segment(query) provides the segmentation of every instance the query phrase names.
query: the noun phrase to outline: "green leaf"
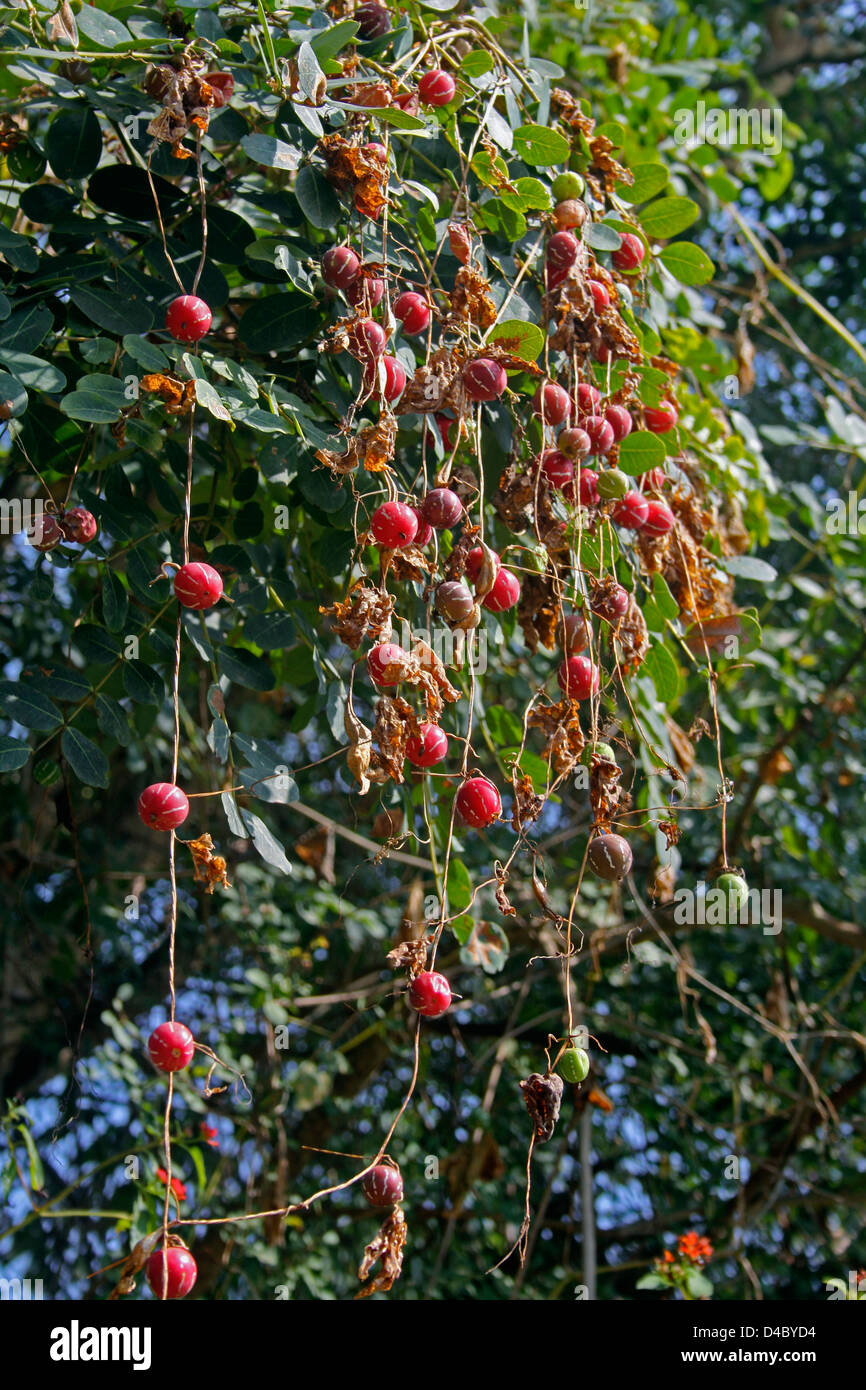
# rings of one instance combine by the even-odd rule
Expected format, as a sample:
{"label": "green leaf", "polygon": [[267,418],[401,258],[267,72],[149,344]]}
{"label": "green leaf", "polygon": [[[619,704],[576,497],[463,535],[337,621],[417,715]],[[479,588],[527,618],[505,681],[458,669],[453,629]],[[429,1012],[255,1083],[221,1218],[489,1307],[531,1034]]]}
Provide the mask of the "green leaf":
{"label": "green leaf", "polygon": [[495,65],[492,56],[487,50],[481,49],[472,50],[461,59],[460,70],[463,76],[470,80],[492,71]]}
{"label": "green leaf", "polygon": [[119,418],[123,409],[132,403],[126,398],[123,383],[118,378],[94,372],[81,378],[75,390],[62,397],[59,408],[72,419],[99,424],[113,423]]}
{"label": "green leaf", "polygon": [[120,646],[115,637],[109,634],[105,628],[95,623],[85,623],[77,626],[73,633],[73,644],[82,654],[88,662],[109,666],[120,655]]}
{"label": "green leaf", "polygon": [[150,343],[145,337],[128,333],[123,336],[122,345],[125,352],[135,363],[147,372],[166,372],[170,365],[168,357],[157,345]]}
{"label": "green leaf", "polygon": [[54,703],[44,695],[20,682],[2,681],[0,685],[0,703],[7,717],[26,728],[41,731],[52,731],[62,724],[63,716]]}
{"label": "green leaf", "polygon": [[570,156],[570,143],[564,136],[546,126],[535,124],[528,124],[518,127],[513,133],[513,153],[522,161],[535,167],[547,167],[564,163]]}
{"label": "green leaf", "polygon": [[90,106],[82,105],[62,109],[53,119],[46,134],[45,150],[54,175],[61,180],[83,179],[93,172],[99,163],[102,151],[102,135],[98,120]]}
{"label": "green leaf", "polygon": [[642,670],[649,674],[655,687],[658,698],[663,704],[672,704],[679,694],[680,680],[676,662],[666,647],[659,643],[655,643],[649,649],[644,659]]}
{"label": "green leaf", "polygon": [[240,815],[251,837],[255,848],[263,860],[285,874],[291,874],[292,867],[286,856],[284,849],[261,819],[248,810],[242,809]]}
{"label": "green leaf", "polygon": [[244,632],[246,639],[265,650],[285,649],[294,645],[297,640],[297,634],[294,622],[288,612],[278,611],[250,615],[245,621]]}
{"label": "green leaf", "polygon": [[0,737],[0,773],[7,773],[15,771],[24,766],[28,760],[32,750],[28,744],[3,733]]}
{"label": "green leaf", "polygon": [[66,383],[65,375],[55,365],[40,358],[0,346],[0,362],[26,387],[49,393],[62,391]]}
{"label": "green leaf", "polygon": [[629,185],[623,183],[616,186],[616,192],[622,200],[631,204],[639,204],[652,198],[666,186],[669,177],[667,168],[659,162],[637,163],[631,168],[635,178],[633,184]]}
{"label": "green leaf", "polygon": [[39,261],[36,249],[31,239],[0,225],[0,253],[12,267],[26,273],[33,273],[38,269]]}
{"label": "green leaf", "polygon": [[124,24],[112,16],[92,6],[84,4],[75,16],[79,31],[96,46],[109,49],[127,46],[134,47],[133,36]]}
{"label": "green leaf", "polygon": [[5,404],[6,412],[5,418],[18,418],[26,411],[28,402],[28,394],[22,383],[18,379],[6,372],[0,371],[0,400]]}
{"label": "green leaf", "polygon": [[43,1165],[35,1142],[32,1135],[25,1125],[19,1125],[18,1129],[24,1142],[28,1157],[30,1183],[31,1189],[35,1192],[43,1190],[45,1181]]}
{"label": "green leaf", "polygon": [[104,620],[110,632],[115,633],[122,631],[128,613],[128,598],[125,588],[113,571],[107,568],[102,573],[102,603]]}
{"label": "green leaf", "polygon": [[723,562],[723,566],[728,573],[736,577],[747,579],[763,584],[771,583],[777,579],[778,575],[777,570],[770,564],[756,557],[743,555],[726,558]]}
{"label": "green leaf", "polygon": [[543,350],[545,341],[544,332],[535,324],[524,320],[513,319],[500,322],[491,329],[487,341],[496,342],[507,351],[528,362],[535,362]]}
{"label": "green leaf", "polygon": [[285,142],[268,135],[255,133],[245,136],[241,141],[241,146],[250,159],[261,166],[278,169],[293,170],[297,169],[302,156],[301,151]]}
{"label": "green leaf", "polygon": [[667,239],[677,235],[691,225],[700,215],[700,208],[693,200],[683,197],[672,196],[658,199],[647,206],[640,214],[640,222],[647,236],[657,239]]}
{"label": "green leaf", "polygon": [[274,674],[267,662],[244,648],[221,646],[217,650],[217,657],[219,668],[231,681],[244,687],[264,692],[273,689],[276,683]]}
{"label": "green leaf", "polygon": [[67,728],[62,735],[61,746],[63,754],[76,776],[86,785],[107,788],[109,783],[109,767],[108,760],[96,744],[75,728]]}
{"label": "green leaf", "polygon": [[679,614],[679,606],[662,574],[657,572],[653,577],[653,597],[663,617],[672,620],[676,619]]}
{"label": "green leaf", "polygon": [[117,701],[112,697],[106,695],[102,692],[98,692],[95,697],[94,704],[100,729],[106,736],[114,739],[124,747],[131,742],[132,734],[126,713]]}
{"label": "green leaf", "polygon": [[591,222],[587,229],[586,236],[587,243],[595,250],[606,251],[615,251],[621,246],[621,236],[615,229],[604,222]]}
{"label": "green leaf", "polygon": [[342,210],[340,203],[332,186],[321,171],[311,165],[306,165],[298,171],[294,192],[305,218],[315,227],[322,229],[332,229],[340,218]]}
{"label": "green leaf", "polygon": [[123,663],[122,672],[122,679],[125,692],[135,703],[161,705],[165,697],[165,686],[162,678],[155,669],[142,661],[130,658]]}
{"label": "green leaf", "polygon": [[713,1285],[699,1269],[693,1267],[687,1270],[685,1280],[688,1291],[694,1299],[710,1298],[713,1293]]}
{"label": "green leaf", "polygon": [[309,300],[304,296],[286,291],[282,291],[255,300],[243,315],[238,328],[238,337],[252,353],[266,353],[270,351],[283,351],[296,347],[314,331],[315,323],[311,315]]}
{"label": "green leaf", "polygon": [[654,1273],[643,1275],[635,1286],[638,1289],[669,1289],[671,1286],[670,1282],[659,1275]]}
{"label": "green leaf", "polygon": [[708,282],[714,274],[715,267],[708,255],[697,245],[687,242],[674,242],[661,250],[659,258],[669,272],[680,282],[690,285],[700,285]]}
{"label": "green leaf", "polygon": [[471,877],[462,860],[453,857],[449,866],[447,885],[447,897],[449,912],[453,914],[465,911],[468,907],[473,894],[473,885]]}
{"label": "green leaf", "polygon": [[144,300],[103,288],[79,287],[70,292],[70,300],[85,316],[107,332],[117,336],[146,333],[153,326],[153,312]]}
{"label": "green leaf", "polygon": [[619,447],[618,467],[629,476],[638,476],[652,468],[663,464],[666,454],[665,446],[660,437],[652,432],[639,430],[633,432],[624,439]]}
{"label": "green leaf", "polygon": [[359,25],[354,20],[343,20],[320,32],[317,37],[310,40],[310,45],[320,62],[324,62],[334,57],[347,44],[352,41],[358,31]]}
{"label": "green leaf", "polygon": [[231,413],[224,403],[215,387],[209,382],[201,378],[196,378],[194,388],[196,400],[202,406],[212,415],[216,418],[223,421],[233,423]]}

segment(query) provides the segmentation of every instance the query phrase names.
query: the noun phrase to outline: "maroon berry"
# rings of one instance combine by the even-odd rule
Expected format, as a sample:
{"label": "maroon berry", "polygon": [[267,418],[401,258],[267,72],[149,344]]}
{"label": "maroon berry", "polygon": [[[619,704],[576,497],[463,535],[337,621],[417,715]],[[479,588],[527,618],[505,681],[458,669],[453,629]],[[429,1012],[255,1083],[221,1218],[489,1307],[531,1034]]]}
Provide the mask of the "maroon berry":
{"label": "maroon berry", "polygon": [[440,433],[441,438],[444,446],[448,451],[453,450],[454,446],[454,440],[452,434],[453,429],[457,421],[447,416],[440,414],[436,414],[434,418]]}
{"label": "maroon berry", "polygon": [[431,312],[429,304],[425,297],[418,293],[409,291],[403,293],[394,301],[393,308],[394,316],[401,321],[404,333],[411,335],[416,335],[426,331],[431,319]]}
{"label": "maroon berry", "polygon": [[576,392],[579,411],[583,414],[593,415],[600,400],[600,392],[593,384],[582,382],[578,384]]}
{"label": "maroon berry", "polygon": [[591,841],[588,849],[587,860],[590,868],[597,877],[607,881],[619,881],[627,875],[632,867],[633,857],[631,848],[627,840],[617,834],[600,834]]}
{"label": "maroon berry", "polygon": [[370,1204],[376,1207],[392,1206],[403,1200],[403,1182],[399,1169],[389,1164],[378,1164],[363,1177],[361,1185],[363,1192]]}
{"label": "maroon berry", "polygon": [[611,257],[613,266],[621,272],[627,272],[637,269],[643,261],[645,254],[645,246],[639,237],[633,234],[623,233],[621,237],[622,246],[613,252]]}
{"label": "maroon berry", "polygon": [[193,1059],[195,1048],[195,1041],[192,1033],[184,1024],[177,1022],[164,1022],[157,1027],[150,1036],[147,1044],[149,1057],[158,1070],[169,1073],[185,1069]]}
{"label": "maroon berry", "polygon": [[433,535],[433,529],[423,516],[417,507],[412,508],[418,522],[418,527],[413,544],[419,547],[424,547],[429,543]]}
{"label": "maroon berry", "polygon": [[391,23],[389,11],[383,6],[371,0],[367,0],[354,11],[352,17],[359,26],[357,38],[364,41],[370,41],[380,37],[389,31]]}
{"label": "maroon berry", "polygon": [[437,724],[423,723],[419,727],[419,734],[410,736],[406,744],[406,755],[411,763],[417,767],[425,768],[438,764],[448,755],[448,736]]}
{"label": "maroon berry", "polygon": [[619,622],[628,610],[630,598],[628,591],[622,586],[616,584],[600,590],[590,599],[590,606],[593,612],[613,625]]}
{"label": "maroon berry", "polygon": [[452,998],[450,986],[446,978],[437,972],[422,972],[411,982],[409,990],[409,1001],[412,1008],[425,1017],[437,1017],[446,1012],[450,1006]]}
{"label": "maroon berry", "polygon": [[95,518],[87,509],[80,507],[75,507],[61,514],[58,519],[58,524],[61,531],[66,540],[78,544],[87,544],[95,538],[98,532],[98,525]]}
{"label": "maroon berry", "polygon": [[620,405],[608,405],[604,411],[604,418],[612,428],[615,442],[620,442],[630,434],[634,422],[631,415],[627,409]]}
{"label": "maroon berry", "polygon": [[463,505],[458,495],[448,487],[433,488],[422,501],[420,509],[425,520],[436,530],[450,529],[456,525],[463,514]]}
{"label": "maroon berry", "polygon": [[189,801],[182,789],[174,784],[159,783],[148,786],[140,795],[138,802],[138,814],[145,824],[158,831],[169,831],[175,829],[185,821],[189,812]]}
{"label": "maroon berry", "polygon": [[644,411],[644,421],[647,429],[655,433],[666,433],[675,427],[678,421],[678,413],[676,408],[672,403],[664,402],[658,408],[646,407]]}
{"label": "maroon berry", "polygon": [[346,288],[346,298],[354,308],[364,308],[371,310],[378,306],[382,301],[385,291],[385,282],[381,278],[360,276]]}
{"label": "maroon berry", "polygon": [[605,284],[597,280],[589,280],[589,288],[593,298],[595,309],[597,313],[610,305],[610,294]]}
{"label": "maroon berry", "polygon": [[408,652],[395,643],[382,643],[371,649],[367,657],[368,674],[375,685],[385,687],[397,685],[403,678],[409,658]]}
{"label": "maroon berry", "polygon": [[234,93],[234,77],[230,72],[215,71],[206,74],[205,81],[212,91],[214,100],[214,107],[218,109],[223,107],[229,103]]}
{"label": "maroon berry", "polygon": [[641,527],[642,532],[651,536],[662,536],[670,532],[673,528],[675,520],[673,513],[666,503],[652,499],[647,499],[647,506],[648,510],[646,519]]}
{"label": "maroon berry", "polygon": [[199,341],[209,331],[212,321],[212,313],[208,305],[201,299],[192,295],[184,295],[175,299],[169,304],[165,318],[165,325],[172,337],[183,343],[193,343]]}
{"label": "maroon berry", "polygon": [[417,515],[411,506],[395,501],[389,501],[376,509],[371,518],[370,525],[371,534],[377,543],[389,549],[398,549],[410,544],[416,539],[418,526]]}
{"label": "maroon berry", "polygon": [[357,281],[360,273],[360,260],[356,252],[349,246],[340,245],[329,248],[322,258],[321,266],[323,278],[328,285],[345,291]]}
{"label": "maroon berry", "polygon": [[640,492],[632,490],[616,502],[611,511],[611,517],[616,524],[632,530],[638,530],[642,528],[648,518],[648,502]]}
{"label": "maroon berry", "polygon": [[424,74],[418,84],[418,92],[422,102],[435,107],[441,107],[449,104],[456,94],[456,84],[453,78],[441,69],[434,69]]}
{"label": "maroon berry", "polygon": [[543,452],[540,460],[541,472],[551,487],[559,491],[572,490],[574,481],[574,466],[573,461],[558,449],[548,449]]}
{"label": "maroon berry", "polygon": [[191,1253],[184,1247],[168,1247],[153,1251],[147,1260],[145,1267],[146,1278],[149,1286],[158,1299],[177,1299],[185,1297],[194,1287],[197,1277],[197,1265]]}
{"label": "maroon berry", "polygon": [[54,548],[64,537],[60,525],[56,516],[46,511],[34,518],[27,534],[28,543],[39,551],[46,552]]}
{"label": "maroon berry", "polygon": [[586,205],[579,199],[567,199],[557,202],[552,212],[557,229],[581,228],[586,219],[587,211]]}
{"label": "maroon berry", "polygon": [[482,606],[490,612],[503,612],[508,610],[516,604],[520,596],[520,582],[512,572],[501,567],[491,589],[482,601]]}
{"label": "maroon berry", "polygon": [[180,604],[184,607],[196,610],[206,610],[214,606],[223,594],[223,582],[219,573],[210,565],[199,562],[192,562],[184,565],[176,572],[174,580],[174,593]]}
{"label": "maroon berry", "polygon": [[567,392],[559,385],[549,382],[539,386],[533,399],[533,409],[535,414],[541,417],[544,424],[554,426],[563,425],[570,417],[573,409],[572,402]]}
{"label": "maroon berry", "polygon": [[548,282],[550,282],[550,273],[565,275],[577,259],[579,248],[578,241],[570,231],[564,230],[555,232],[548,242],[546,252],[546,260],[548,271]]}
{"label": "maroon berry", "polygon": [[489,402],[501,396],[507,385],[507,377],[505,369],[499,364],[488,358],[481,357],[470,361],[463,369],[463,383],[468,398],[474,402]]}
{"label": "maroon berry", "polygon": [[445,581],[437,587],[435,595],[435,605],[438,612],[451,622],[458,623],[463,621],[473,613],[475,605],[475,600],[467,587],[460,581]]}
{"label": "maroon berry", "polygon": [[600,686],[600,674],[597,666],[588,658],[581,655],[575,655],[570,657],[560,665],[557,676],[561,690],[572,700],[585,700],[598,691]]}
{"label": "maroon berry", "polygon": [[607,453],[614,443],[614,431],[604,416],[592,415],[584,418],[581,422],[581,426],[590,438],[592,455],[598,455]]}
{"label": "maroon berry", "polygon": [[581,469],[578,476],[578,497],[581,505],[587,507],[597,506],[601,499],[598,490],[598,475],[595,471],[588,469]]}
{"label": "maroon berry", "polygon": [[381,391],[382,398],[388,402],[396,401],[401,396],[406,384],[406,373],[400,362],[391,355],[385,354],[376,361],[367,362],[364,373],[364,385],[366,390],[371,391],[377,388]]}
{"label": "maroon berry", "polygon": [[500,816],[502,808],[500,795],[495,785],[487,777],[475,776],[464,781],[458,790],[456,797],[456,811],[461,820],[468,826],[475,828],[483,828],[491,824]]}
{"label": "maroon berry", "polygon": [[662,490],[666,479],[665,471],[661,468],[654,468],[641,475],[639,480],[643,490]]}
{"label": "maroon berry", "polygon": [[364,317],[354,325],[349,335],[349,350],[353,356],[363,361],[373,360],[383,355],[387,340],[387,335],[381,326],[373,320]]}
{"label": "maroon berry", "polygon": [[[466,575],[474,584],[477,580],[484,560],[484,552],[481,546],[477,546],[468,552],[466,559]],[[496,575],[501,571],[501,561],[498,556],[495,556]]]}
{"label": "maroon berry", "polygon": [[565,617],[563,621],[563,648],[568,655],[574,655],[580,653],[590,642],[592,635],[592,629],[583,613],[573,613]]}
{"label": "maroon berry", "polygon": [[571,427],[562,431],[557,438],[557,449],[569,458],[578,461],[584,458],[590,454],[592,446],[590,438],[584,429],[577,427]]}

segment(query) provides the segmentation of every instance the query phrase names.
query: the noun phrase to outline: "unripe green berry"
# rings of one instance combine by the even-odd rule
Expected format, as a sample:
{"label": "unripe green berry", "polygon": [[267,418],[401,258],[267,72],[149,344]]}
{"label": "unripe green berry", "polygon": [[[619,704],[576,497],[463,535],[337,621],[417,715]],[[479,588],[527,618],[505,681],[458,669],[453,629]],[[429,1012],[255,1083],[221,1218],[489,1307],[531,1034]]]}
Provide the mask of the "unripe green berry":
{"label": "unripe green berry", "polygon": [[571,1084],[577,1084],[586,1079],[590,1069],[590,1058],[584,1049],[571,1046],[563,1054],[559,1063],[559,1071],[564,1080]]}
{"label": "unripe green berry", "polygon": [[615,468],[609,468],[599,472],[596,485],[599,495],[605,499],[618,499],[624,496],[630,489],[632,485],[631,481],[625,473]]}
{"label": "unripe green berry", "polygon": [[580,756],[580,763],[587,767],[591,766],[592,758],[593,754],[606,761],[616,763],[616,758],[615,751],[611,745],[602,741],[594,745],[587,744]]}
{"label": "unripe green berry", "polygon": [[553,197],[556,202],[578,198],[584,193],[585,181],[579,173],[571,171],[566,171],[556,176],[552,184]]}

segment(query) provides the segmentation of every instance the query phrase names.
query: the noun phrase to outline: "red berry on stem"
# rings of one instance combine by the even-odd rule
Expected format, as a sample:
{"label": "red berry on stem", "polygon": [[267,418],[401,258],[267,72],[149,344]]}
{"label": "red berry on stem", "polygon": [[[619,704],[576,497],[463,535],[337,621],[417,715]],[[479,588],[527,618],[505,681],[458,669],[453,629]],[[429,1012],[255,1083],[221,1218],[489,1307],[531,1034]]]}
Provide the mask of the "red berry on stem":
{"label": "red berry on stem", "polygon": [[595,471],[588,469],[581,469],[578,476],[578,496],[580,504],[587,507],[595,506],[601,501],[598,490],[598,475]]}
{"label": "red berry on stem", "polygon": [[418,523],[418,528],[413,543],[419,547],[424,547],[429,543],[433,535],[433,529],[423,516],[417,507],[413,507],[412,509],[416,516]]}
{"label": "red berry on stem", "polygon": [[433,69],[422,76],[418,84],[418,92],[422,102],[435,107],[441,107],[447,105],[454,98],[456,91],[456,84],[453,78],[447,73],[440,69]]}
{"label": "red berry on stem", "polygon": [[[473,583],[477,580],[484,560],[484,552],[481,546],[477,546],[468,552],[466,559],[466,575]],[[501,562],[498,556],[495,556],[495,563],[497,576],[501,569]]]}
{"label": "red berry on stem", "polygon": [[408,653],[398,645],[393,643],[382,643],[371,649],[367,657],[368,674],[375,685],[382,687],[398,685],[403,676],[408,659]]}
{"label": "red berry on stem", "polygon": [[612,428],[615,442],[620,442],[630,434],[634,422],[630,413],[625,407],[619,405],[608,405],[604,411],[604,418]]}
{"label": "red berry on stem", "polygon": [[155,1029],[148,1040],[148,1053],[153,1064],[161,1071],[169,1073],[185,1069],[191,1063],[195,1049],[195,1041],[192,1033],[184,1024],[177,1022],[164,1022]]}
{"label": "red berry on stem", "polygon": [[182,789],[175,784],[157,783],[149,786],[141,793],[138,802],[138,812],[141,819],[151,828],[161,831],[169,831],[175,829],[185,821],[189,812],[189,801]]}
{"label": "red berry on stem", "polygon": [[613,266],[621,272],[627,272],[636,269],[643,261],[645,254],[645,246],[639,237],[633,234],[623,233],[621,237],[622,246],[613,252],[611,258]]}
{"label": "red berry on stem", "polygon": [[371,518],[370,527],[371,534],[377,543],[389,549],[398,549],[410,544],[415,540],[418,528],[418,518],[412,507],[396,501],[389,501],[376,509]]}
{"label": "red berry on stem", "polygon": [[360,277],[352,282],[346,290],[346,298],[353,307],[373,309],[383,300],[385,289],[385,282],[379,277],[364,277]]}
{"label": "red berry on stem", "polygon": [[57,518],[52,513],[44,512],[33,520],[32,524],[27,533],[27,539],[30,545],[39,551],[46,552],[54,548],[64,537]]}
{"label": "red berry on stem", "polygon": [[666,402],[656,408],[646,407],[644,411],[644,420],[647,429],[655,433],[666,433],[675,427],[678,421],[678,412],[673,404]]}
{"label": "red berry on stem", "polygon": [[394,1205],[403,1200],[403,1182],[399,1169],[389,1164],[378,1164],[363,1177],[361,1185],[363,1192],[370,1204],[376,1207],[385,1207]]}
{"label": "red berry on stem", "polygon": [[628,591],[622,586],[616,584],[611,587],[601,591],[590,599],[590,606],[593,612],[611,624],[619,622],[628,610],[630,598]]}
{"label": "red berry on stem", "polygon": [[582,651],[590,641],[592,634],[591,628],[585,616],[581,613],[574,613],[566,616],[563,622],[563,649],[570,655],[574,655]]}
{"label": "red berry on stem", "polygon": [[589,288],[592,295],[596,312],[600,312],[604,308],[608,307],[610,303],[610,295],[606,285],[600,281],[594,280],[589,280]]}
{"label": "red berry on stem", "polygon": [[552,488],[562,491],[573,488],[574,479],[574,465],[571,459],[558,449],[548,449],[543,452],[540,462],[541,470],[543,475]]}
{"label": "red berry on stem", "polygon": [[626,876],[632,867],[633,857],[630,845],[622,836],[615,834],[603,834],[595,837],[590,843],[587,855],[587,861],[593,873],[604,880],[613,882],[619,881]]}
{"label": "red berry on stem", "polygon": [[419,726],[419,734],[410,736],[406,745],[406,756],[414,766],[424,768],[439,764],[448,754],[448,736],[437,724],[423,723]]}
{"label": "red berry on stem", "polygon": [[457,524],[463,513],[463,505],[458,495],[450,487],[433,488],[422,501],[420,509],[425,520],[436,530],[450,529]]}
{"label": "red berry on stem", "polygon": [[652,499],[647,499],[647,517],[640,529],[649,536],[662,536],[669,533],[673,528],[675,520],[673,513],[666,503]]}
{"label": "red berry on stem", "polygon": [[491,401],[501,396],[507,385],[507,377],[505,369],[499,364],[488,358],[481,357],[468,362],[463,369],[463,382],[468,398],[475,402],[484,402]]}
{"label": "red berry on stem", "polygon": [[[386,354],[376,361],[367,362],[364,373],[364,386],[369,391],[379,389],[384,400],[390,402],[398,400],[406,386],[406,373],[401,363],[391,355]],[[384,381],[379,370],[380,364],[384,375]]]}
{"label": "red berry on stem", "polygon": [[422,972],[409,985],[409,1001],[412,1008],[425,1017],[436,1017],[445,1013],[450,1006],[452,998],[450,986],[446,978],[437,972]]}
{"label": "red berry on stem", "polygon": [[180,1247],[170,1247],[153,1251],[147,1260],[145,1267],[146,1278],[149,1286],[158,1299],[176,1299],[185,1297],[194,1287],[197,1276],[197,1265],[192,1255],[187,1249]]}
{"label": "red berry on stem", "polygon": [[352,17],[358,25],[358,39],[368,41],[383,36],[390,28],[391,23],[389,11],[383,6],[371,0],[366,0],[354,12]]}
{"label": "red berry on stem", "polygon": [[361,360],[373,360],[383,354],[387,341],[387,335],[381,326],[373,320],[366,318],[358,321],[351,330],[349,336],[349,350],[353,356]]}
{"label": "red berry on stem", "polygon": [[346,290],[358,279],[360,272],[360,260],[356,252],[349,246],[341,245],[329,248],[322,258],[321,266],[323,278],[328,285],[341,290]]}
{"label": "red berry on stem", "polygon": [[603,416],[594,415],[585,417],[581,422],[581,426],[590,438],[592,455],[606,454],[615,442],[613,428]]}
{"label": "red berry on stem", "polygon": [[557,449],[573,461],[582,459],[590,454],[592,446],[590,438],[584,429],[577,427],[569,427],[561,432],[557,438]]}
{"label": "red berry on stem", "polygon": [[582,382],[578,384],[576,393],[579,411],[587,415],[592,415],[600,400],[600,392],[593,384]]}
{"label": "red berry on stem", "polygon": [[165,321],[166,328],[176,340],[186,343],[198,342],[209,331],[212,321],[212,312],[204,300],[192,295],[183,295],[171,301],[166,312]]}
{"label": "red berry on stem", "polygon": [[217,71],[207,73],[204,80],[212,90],[214,98],[214,108],[221,108],[228,104],[232,97],[234,90],[234,76],[228,72]]}
{"label": "red berry on stem", "polygon": [[573,409],[572,402],[567,392],[559,385],[549,382],[539,386],[533,399],[533,409],[535,414],[541,417],[544,424],[555,426],[563,425],[570,417]]}
{"label": "red berry on stem", "polygon": [[565,275],[577,259],[579,248],[578,241],[570,231],[564,230],[555,233],[548,241],[546,252],[546,262],[548,270],[548,281],[551,273]]}
{"label": "red berry on stem", "polygon": [[206,610],[214,606],[223,594],[223,582],[219,573],[210,565],[199,562],[192,562],[184,565],[176,572],[174,580],[174,593],[180,604],[185,607],[196,610]]}
{"label": "red berry on stem", "polygon": [[431,311],[428,301],[419,293],[408,291],[398,296],[393,305],[394,316],[402,322],[403,331],[409,335],[416,335],[425,331],[431,321]]}
{"label": "red berry on stem", "polygon": [[648,517],[648,503],[646,498],[639,492],[632,490],[616,502],[611,512],[612,519],[618,525],[634,530],[638,530],[642,528]]}
{"label": "red berry on stem", "polygon": [[98,525],[95,518],[87,509],[80,507],[75,507],[61,514],[58,519],[58,525],[65,539],[71,542],[79,544],[86,544],[95,538],[98,532]]}
{"label": "red berry on stem", "polygon": [[585,656],[575,655],[570,657],[560,665],[557,676],[560,687],[569,698],[582,701],[600,689],[600,674],[597,666]]}
{"label": "red berry on stem", "polygon": [[487,777],[475,776],[464,781],[458,790],[456,797],[456,811],[461,820],[470,827],[483,828],[489,825],[500,816],[502,808],[500,795],[495,785]]}
{"label": "red berry on stem", "polygon": [[388,161],[388,152],[385,146],[379,142],[368,142],[362,148],[363,153],[384,163]]}
{"label": "red berry on stem", "polygon": [[447,450],[453,450],[455,442],[452,433],[454,426],[458,423],[453,418],[440,414],[436,414],[434,418],[440,433],[441,438],[444,446]]}
{"label": "red berry on stem", "polygon": [[500,568],[492,588],[482,601],[482,606],[490,612],[503,612],[508,610],[516,604],[520,596],[520,582],[512,572],[504,568]]}
{"label": "red berry on stem", "polygon": [[660,490],[664,485],[666,478],[665,471],[661,468],[654,468],[645,473],[640,476],[639,481],[644,489]]}
{"label": "red berry on stem", "polygon": [[474,612],[475,600],[469,590],[461,580],[443,582],[437,587],[435,597],[435,605],[438,612],[452,623],[460,623],[470,616]]}

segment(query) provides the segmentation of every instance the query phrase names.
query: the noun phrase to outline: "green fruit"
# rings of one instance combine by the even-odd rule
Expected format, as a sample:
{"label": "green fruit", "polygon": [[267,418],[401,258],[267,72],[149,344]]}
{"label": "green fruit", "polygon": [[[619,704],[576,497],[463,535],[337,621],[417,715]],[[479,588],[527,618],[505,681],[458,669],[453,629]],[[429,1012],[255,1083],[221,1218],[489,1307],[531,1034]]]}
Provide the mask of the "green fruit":
{"label": "green fruit", "polygon": [[593,754],[606,761],[616,763],[616,758],[615,751],[611,745],[602,741],[594,745],[587,744],[580,756],[580,762],[587,767],[591,767],[592,757]]}
{"label": "green fruit", "polygon": [[552,184],[552,193],[556,202],[578,198],[583,194],[585,186],[584,179],[576,172],[568,171],[557,175]]}
{"label": "green fruit", "polygon": [[716,880],[715,889],[722,891],[727,899],[729,918],[738,915],[740,908],[748,899],[748,886],[745,880],[739,875],[729,872],[725,872]]}
{"label": "green fruit", "polygon": [[572,1084],[577,1084],[586,1079],[590,1069],[590,1060],[586,1051],[576,1047],[569,1047],[563,1054],[560,1060],[559,1069],[564,1080]]}
{"label": "green fruit", "polygon": [[51,786],[61,778],[61,770],[58,764],[50,759],[41,759],[34,764],[33,775],[36,782],[43,786]]}
{"label": "green fruit", "polygon": [[625,473],[615,468],[608,468],[598,474],[596,485],[597,491],[602,498],[609,499],[617,499],[625,496],[632,486],[632,482]]}

